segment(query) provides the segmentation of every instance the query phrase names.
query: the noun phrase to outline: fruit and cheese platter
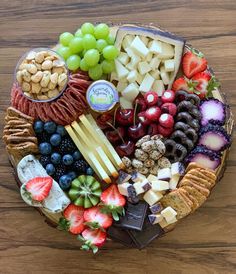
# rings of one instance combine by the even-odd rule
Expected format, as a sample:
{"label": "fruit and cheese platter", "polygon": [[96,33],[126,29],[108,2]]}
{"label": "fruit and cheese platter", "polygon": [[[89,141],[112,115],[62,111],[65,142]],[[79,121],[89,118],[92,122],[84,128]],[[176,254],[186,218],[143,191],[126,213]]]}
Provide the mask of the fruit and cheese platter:
{"label": "fruit and cheese platter", "polygon": [[223,175],[230,146],[234,120],[224,92],[220,88],[220,84],[203,53],[191,46],[183,38],[152,25],[130,24],[115,25],[84,23],[74,34],[67,32],[62,33],[53,47],[35,48],[23,54],[16,66],[13,84],[11,90],[11,104],[6,111],[3,138],[10,161],[13,167],[20,194],[24,202],[38,210],[51,226],[68,232],[81,242],[81,249],[96,252],[109,240],[117,241],[126,246],[140,249],[145,247],[154,240],[164,236],[185,218],[193,213],[206,201],[214,187]]}

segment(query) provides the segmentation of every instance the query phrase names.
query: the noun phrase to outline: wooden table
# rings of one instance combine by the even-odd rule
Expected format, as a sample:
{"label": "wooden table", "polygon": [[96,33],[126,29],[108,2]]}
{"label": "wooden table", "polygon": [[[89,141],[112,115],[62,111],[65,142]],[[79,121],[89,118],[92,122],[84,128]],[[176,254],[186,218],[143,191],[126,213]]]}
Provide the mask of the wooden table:
{"label": "wooden table", "polygon": [[[175,231],[163,238],[153,242],[149,247],[141,251],[126,248],[116,243],[108,243],[97,256],[80,251],[76,239],[66,233],[60,232],[46,225],[41,217],[34,209],[29,207],[22,201],[17,187],[2,143],[1,142],[0,162],[0,273],[66,273],[93,274],[118,273],[147,274],[184,273],[188,274],[215,273],[236,273],[236,188],[235,184],[236,170],[236,150],[233,145],[228,162],[228,167],[223,180],[217,185],[211,196],[201,209],[178,225]],[[14,68],[19,57],[30,48],[55,44],[60,33],[66,31],[74,31],[85,21],[141,22],[146,23],[153,22],[188,39],[190,43],[204,52],[228,96],[232,109],[236,111],[236,87],[236,0],[206,0],[199,1],[191,0],[139,1],[135,0],[121,1],[104,0],[99,1],[43,0],[39,1],[25,0],[17,1],[1,0],[0,17],[0,40],[1,130],[4,123],[4,112],[10,101],[10,90],[13,79]]]}

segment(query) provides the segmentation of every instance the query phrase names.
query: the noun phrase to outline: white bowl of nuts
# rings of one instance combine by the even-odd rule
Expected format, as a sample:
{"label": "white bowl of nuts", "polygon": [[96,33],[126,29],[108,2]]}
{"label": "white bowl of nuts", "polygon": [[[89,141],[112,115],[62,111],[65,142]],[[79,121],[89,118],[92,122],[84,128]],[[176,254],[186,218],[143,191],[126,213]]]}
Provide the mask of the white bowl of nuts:
{"label": "white bowl of nuts", "polygon": [[17,85],[21,87],[23,94],[29,99],[36,102],[49,102],[59,97],[64,91],[66,89],[69,77],[69,73],[68,69],[64,60],[61,56],[51,49],[47,48],[36,48],[31,50],[22,56],[17,65],[15,71],[15,81]]}

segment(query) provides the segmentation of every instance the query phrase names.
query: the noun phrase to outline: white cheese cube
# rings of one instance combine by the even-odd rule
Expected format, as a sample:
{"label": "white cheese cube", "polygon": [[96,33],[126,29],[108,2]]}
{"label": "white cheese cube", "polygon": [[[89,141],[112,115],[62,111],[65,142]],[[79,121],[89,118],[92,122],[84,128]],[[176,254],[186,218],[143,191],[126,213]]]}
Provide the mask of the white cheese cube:
{"label": "white cheese cube", "polygon": [[152,70],[158,69],[159,66],[161,61],[158,57],[156,57],[152,58],[152,60],[150,62],[150,66]]}
{"label": "white cheese cube", "polygon": [[172,176],[177,175],[181,176],[184,175],[185,171],[185,169],[184,165],[180,162],[176,162],[172,164],[171,167],[171,172]]}
{"label": "white cheese cube", "polygon": [[159,222],[159,225],[163,228],[167,227],[169,225],[163,217],[162,221]]}
{"label": "white cheese cube", "polygon": [[152,182],[151,187],[152,185],[152,190],[155,191],[164,191],[169,189],[169,183],[165,181],[157,180],[159,181]]}
{"label": "white cheese cube", "polygon": [[163,92],[165,89],[164,85],[162,80],[156,80],[153,85],[152,88],[153,91],[157,92],[158,96],[162,96]]}
{"label": "white cheese cube", "polygon": [[125,49],[126,52],[129,57],[135,57],[136,55],[136,53],[129,47]]}
{"label": "white cheese cube", "polygon": [[133,185],[137,194],[138,195],[139,195],[145,192],[145,191],[142,186],[141,182],[136,182],[138,183],[134,183]]}
{"label": "white cheese cube", "polygon": [[129,101],[123,97],[120,97],[120,104],[123,109],[133,109],[133,106],[132,102]]}
{"label": "white cheese cube", "polygon": [[128,187],[132,186],[131,185],[131,184],[127,182],[125,183],[116,185],[118,186],[118,191],[119,189],[120,194],[125,196],[128,197]]}
{"label": "white cheese cube", "polygon": [[169,60],[165,60],[164,63],[165,71],[167,72],[171,72],[175,70],[175,60],[173,59]]}
{"label": "white cheese cube", "polygon": [[160,73],[162,81],[163,81],[164,85],[168,85],[170,83],[170,79],[169,75],[165,70],[164,66],[163,65],[160,69]]}
{"label": "white cheese cube", "polygon": [[136,70],[137,67],[139,62],[141,61],[140,57],[135,55],[136,56],[132,56],[131,59],[131,61],[126,65],[126,69],[127,68],[130,70]]}
{"label": "white cheese cube", "polygon": [[139,94],[139,90],[138,89],[134,83],[129,84],[122,92],[121,91],[122,96],[128,100],[128,101],[133,102],[133,101],[137,96]]}
{"label": "white cheese cube", "polygon": [[111,81],[115,80],[118,81],[119,80],[118,77],[117,73],[114,71],[111,73],[110,79]]}
{"label": "white cheese cube", "polygon": [[153,54],[150,52],[149,52],[145,59],[146,59],[147,62],[150,62],[153,58]]}
{"label": "white cheese cube", "polygon": [[144,77],[140,74],[138,72],[137,75],[137,82],[140,86],[142,82]]}
{"label": "white cheese cube", "polygon": [[135,171],[131,173],[131,180],[134,182],[141,182],[146,179],[146,178],[147,177],[142,174],[138,172]]}
{"label": "white cheese cube", "polygon": [[180,178],[180,175],[176,174],[177,175],[173,175],[170,180],[169,182],[169,186],[171,190],[172,190],[176,189]]}
{"label": "white cheese cube", "polygon": [[116,184],[122,184],[126,182],[128,182],[131,177],[131,175],[127,173],[122,170],[120,170],[119,173],[119,177],[118,177],[116,182],[118,183]]}
{"label": "white cheese cube", "polygon": [[131,48],[135,53],[143,58],[144,58],[148,55],[149,51],[149,50],[138,36],[136,36],[134,40],[132,42],[130,48],[131,46]]}
{"label": "white cheese cube", "polygon": [[156,70],[152,70],[150,73],[150,74],[154,79],[159,80],[160,78],[160,72],[157,68]]}
{"label": "white cheese cube", "polygon": [[148,215],[148,218],[151,224],[154,224],[152,225],[159,223],[163,220],[164,217],[160,214],[155,214],[157,215],[153,214],[149,214],[151,215]]}
{"label": "white cheese cube", "polygon": [[158,176],[156,176],[152,174],[150,174],[147,178],[148,181],[152,183],[159,181],[157,177]]}
{"label": "white cheese cube", "polygon": [[162,52],[162,43],[163,42],[154,40],[149,43],[149,48],[150,52],[160,55],[159,54],[163,53]]}
{"label": "white cheese cube", "polygon": [[117,58],[118,61],[124,65],[127,65],[129,61],[130,58],[129,58],[128,54],[124,52],[120,52],[120,53]]}
{"label": "white cheese cube", "polygon": [[175,216],[174,218],[170,220],[167,222],[168,224],[169,225],[174,223],[177,222],[177,218]]}
{"label": "white cheese cube", "polygon": [[150,65],[145,61],[141,62],[138,64],[138,69],[140,74],[143,75],[149,72],[151,69]]}
{"label": "white cheese cube", "polygon": [[133,71],[130,71],[127,77],[127,80],[131,83],[135,82],[137,79],[137,74],[138,74],[136,70],[131,70]]}
{"label": "white cheese cube", "polygon": [[170,44],[166,43],[162,43],[162,52],[157,56],[161,59],[169,59],[173,58],[175,54],[174,50],[174,46],[173,46]]}
{"label": "white cheese cube", "polygon": [[155,80],[149,73],[147,73],[144,78],[139,88],[139,91],[146,92],[150,91],[153,84]]}
{"label": "white cheese cube", "polygon": [[171,176],[171,172],[170,168],[162,168],[164,169],[159,169],[158,172],[157,177],[159,180],[168,181],[170,180]]}
{"label": "white cheese cube", "polygon": [[144,194],[143,199],[151,206],[160,200],[163,196],[162,194],[158,192],[154,192],[153,190],[150,190],[148,191]]}
{"label": "white cheese cube", "polygon": [[147,46],[149,42],[149,38],[145,36],[140,36],[141,41],[146,45],[144,46]]}
{"label": "white cheese cube", "polygon": [[123,49],[125,49],[129,47],[130,47],[131,44],[134,38],[134,36],[132,35],[127,35],[129,34],[125,35],[124,40],[123,38],[122,45]]}
{"label": "white cheese cube", "polygon": [[169,221],[176,217],[177,213],[172,207],[168,206],[168,207],[161,211],[161,214],[165,219],[169,224]]}
{"label": "white cheese cube", "polygon": [[117,74],[119,79],[121,79],[127,76],[129,72],[129,70],[124,67],[118,60],[115,60],[115,65]]}
{"label": "white cheese cube", "polygon": [[128,83],[126,82],[119,81],[117,85],[117,87],[116,87],[118,92],[121,92],[127,87]]}

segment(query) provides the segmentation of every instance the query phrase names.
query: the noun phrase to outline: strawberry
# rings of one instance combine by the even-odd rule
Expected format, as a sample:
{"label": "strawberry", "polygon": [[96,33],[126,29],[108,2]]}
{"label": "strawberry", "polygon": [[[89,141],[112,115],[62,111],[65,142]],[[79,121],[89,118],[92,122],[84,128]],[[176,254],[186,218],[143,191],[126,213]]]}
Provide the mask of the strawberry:
{"label": "strawberry", "polygon": [[71,204],[64,210],[63,215],[65,217],[60,218],[58,228],[61,230],[65,230],[70,232],[73,234],[78,234],[82,232],[85,228],[84,221],[84,216],[83,218],[84,212],[84,208],[80,206],[77,206],[73,204]]}
{"label": "strawberry", "polygon": [[106,213],[111,213],[113,217],[114,220],[119,220],[119,215],[123,215],[124,213],[124,208],[123,208],[126,202],[126,201],[123,195],[120,194],[118,188],[116,184],[111,184],[107,189],[103,191],[100,198],[102,203],[102,212],[108,214]]}
{"label": "strawberry", "polygon": [[194,92],[202,99],[203,99],[209,95],[210,95],[213,90],[218,87],[219,87],[219,82],[207,72],[202,72],[198,73],[192,77],[192,81],[196,82],[197,84],[195,88],[196,91]]}
{"label": "strawberry", "polygon": [[177,111],[177,108],[175,104],[173,103],[164,103],[161,107],[162,114],[163,113],[168,113],[173,116],[175,116]]}
{"label": "strawberry", "polygon": [[48,177],[36,177],[28,181],[25,186],[25,189],[31,199],[37,201],[41,202],[42,201],[48,196],[52,186],[53,180],[50,176],[46,176]]}
{"label": "strawberry", "polygon": [[175,99],[175,95],[174,91],[170,90],[165,90],[167,91],[163,91],[165,92],[163,93],[161,98],[163,103],[172,103]]}
{"label": "strawberry", "polygon": [[174,123],[174,119],[173,118],[170,114],[165,113],[161,115],[159,119],[159,122],[162,127],[169,128],[173,128]]}
{"label": "strawberry", "polygon": [[94,229],[101,228],[105,229],[111,226],[113,220],[111,214],[105,214],[101,212],[101,207],[97,206],[85,210],[84,215],[84,220],[86,225]]}
{"label": "strawberry", "polygon": [[157,107],[153,106],[146,110],[145,115],[148,120],[153,121],[157,121],[159,118],[161,114],[161,111],[159,107]]}
{"label": "strawberry", "polygon": [[166,128],[160,125],[158,125],[158,130],[159,134],[160,134],[164,137],[169,137],[173,131],[173,128]]}
{"label": "strawberry", "polygon": [[176,79],[172,86],[172,89],[173,91],[184,90],[190,93],[193,93],[194,92],[194,88],[198,84],[190,80],[185,77],[179,77],[181,78]]}
{"label": "strawberry", "polygon": [[152,106],[157,104],[158,100],[158,95],[157,93],[153,91],[150,91],[146,93],[144,97],[145,101],[146,102],[148,106]]}
{"label": "strawberry", "polygon": [[107,236],[106,232],[105,232],[100,229],[96,229],[86,228],[82,233],[82,235],[78,235],[77,239],[83,242],[83,244],[81,247],[82,250],[86,250],[87,251],[90,249],[92,249],[93,253],[96,253],[98,251],[98,247],[99,247],[103,246],[106,240],[106,236]]}
{"label": "strawberry", "polygon": [[195,49],[191,49],[193,50],[188,51],[184,54],[182,62],[183,70],[184,73],[186,77],[191,78],[196,74],[205,70],[206,70],[207,66],[207,61],[204,57],[204,56],[201,52],[197,52]]}

